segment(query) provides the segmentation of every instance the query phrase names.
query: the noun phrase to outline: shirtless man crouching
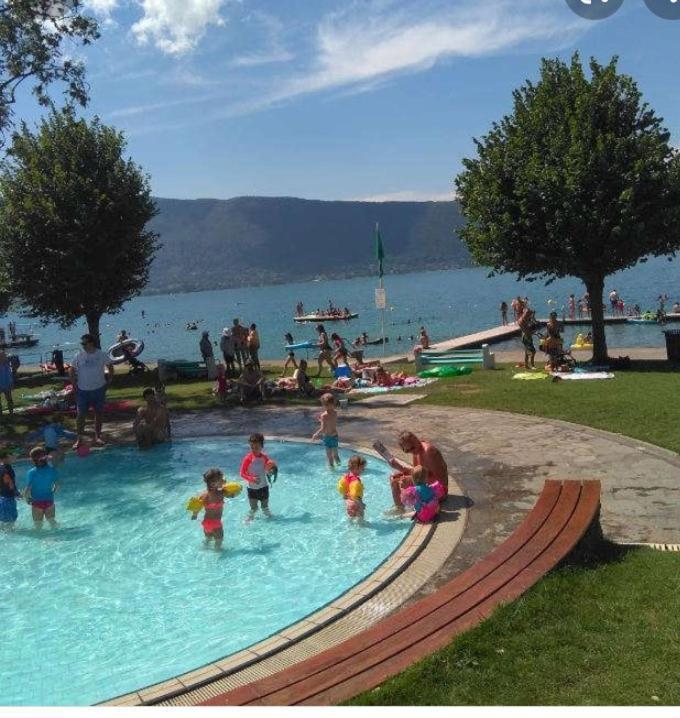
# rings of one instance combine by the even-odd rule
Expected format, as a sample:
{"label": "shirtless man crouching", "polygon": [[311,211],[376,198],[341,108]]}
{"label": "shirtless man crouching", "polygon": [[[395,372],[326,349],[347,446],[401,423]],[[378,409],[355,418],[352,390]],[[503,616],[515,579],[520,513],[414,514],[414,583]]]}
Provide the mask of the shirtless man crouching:
{"label": "shirtless man crouching", "polygon": [[169,414],[167,408],[158,400],[154,388],[146,388],[142,394],[146,404],[138,409],[133,425],[133,429],[139,448],[148,448],[154,444],[167,442],[170,438],[169,423]]}
{"label": "shirtless man crouching", "polygon": [[[412,475],[415,467],[422,466],[428,473],[428,483],[439,481],[445,489],[445,498],[448,493],[448,468],[439,450],[434,444],[420,439],[410,431],[402,431],[399,436],[398,442],[401,449],[406,453],[412,453],[412,466],[393,457],[386,452],[389,465],[397,471],[390,478],[394,506],[386,512],[386,515],[395,516],[400,516],[406,512],[401,500],[401,490],[413,484]],[[383,456],[382,445],[377,442],[373,445]]]}

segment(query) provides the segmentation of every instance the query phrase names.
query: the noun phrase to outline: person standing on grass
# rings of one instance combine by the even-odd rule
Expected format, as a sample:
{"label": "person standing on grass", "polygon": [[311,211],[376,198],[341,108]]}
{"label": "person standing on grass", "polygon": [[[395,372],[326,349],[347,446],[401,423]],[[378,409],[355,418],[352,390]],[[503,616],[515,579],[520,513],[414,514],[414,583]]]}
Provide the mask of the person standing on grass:
{"label": "person standing on grass", "polygon": [[247,352],[247,342],[248,330],[241,326],[239,319],[233,319],[232,334],[234,341],[235,356],[239,369],[239,373],[241,372],[248,357]]}
{"label": "person standing on grass", "polygon": [[[4,395],[7,405],[9,415],[13,415],[14,406],[12,394],[12,390],[14,386],[14,375],[11,364],[5,352],[0,350],[0,394]],[[0,415],[2,415],[2,400],[0,397]]]}
{"label": "person standing on grass", "polygon": [[337,365],[333,358],[330,343],[327,334],[323,325],[319,324],[317,327],[318,336],[317,345],[319,350],[318,361],[318,371],[317,376],[321,376],[322,366],[324,361],[330,366],[331,374]]}
{"label": "person standing on grass", "polygon": [[256,325],[253,322],[250,326],[247,338],[247,347],[250,358],[256,368],[260,370],[259,354],[260,344],[260,340]]}
{"label": "person standing on grass", "polygon": [[533,335],[535,328],[535,312],[527,306],[524,310],[518,321],[521,332],[521,340],[525,350],[524,366],[528,369],[535,368],[535,359],[536,349],[533,342]]}
{"label": "person standing on grass", "polygon": [[206,362],[210,358],[214,358],[212,343],[209,337],[209,331],[203,331],[201,339],[199,343],[199,347],[203,362]]}
{"label": "person standing on grass", "polygon": [[235,356],[235,344],[231,329],[224,327],[220,342],[220,348],[222,352],[225,364],[227,377],[232,377],[236,375],[234,362]]}
{"label": "person standing on grass", "polygon": [[69,374],[76,391],[77,419],[76,424],[78,437],[73,448],[78,448],[82,442],[84,427],[88,409],[92,406],[95,417],[95,445],[105,445],[101,435],[102,429],[102,416],[107,386],[113,376],[114,368],[107,354],[97,347],[94,335],[86,334],[81,337],[82,350],[75,357],[69,370]]}

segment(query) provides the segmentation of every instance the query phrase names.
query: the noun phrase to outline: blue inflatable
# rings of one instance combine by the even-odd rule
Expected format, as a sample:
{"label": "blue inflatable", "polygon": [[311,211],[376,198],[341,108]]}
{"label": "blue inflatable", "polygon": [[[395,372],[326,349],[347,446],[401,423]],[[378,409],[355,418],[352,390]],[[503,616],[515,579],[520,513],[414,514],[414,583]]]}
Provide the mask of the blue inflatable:
{"label": "blue inflatable", "polygon": [[307,341],[306,342],[302,342],[294,344],[288,344],[284,346],[287,351],[292,351],[306,349],[312,349],[317,348],[317,344],[313,342]]}

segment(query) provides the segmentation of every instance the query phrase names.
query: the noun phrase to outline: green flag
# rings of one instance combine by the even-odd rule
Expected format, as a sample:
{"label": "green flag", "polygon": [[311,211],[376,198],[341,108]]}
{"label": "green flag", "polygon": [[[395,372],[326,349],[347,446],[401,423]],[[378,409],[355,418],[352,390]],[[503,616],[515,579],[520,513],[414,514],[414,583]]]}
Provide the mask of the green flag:
{"label": "green flag", "polygon": [[378,259],[379,271],[379,277],[383,278],[383,266],[384,252],[381,234],[380,233],[379,226],[376,222],[375,238],[376,236],[376,258]]}

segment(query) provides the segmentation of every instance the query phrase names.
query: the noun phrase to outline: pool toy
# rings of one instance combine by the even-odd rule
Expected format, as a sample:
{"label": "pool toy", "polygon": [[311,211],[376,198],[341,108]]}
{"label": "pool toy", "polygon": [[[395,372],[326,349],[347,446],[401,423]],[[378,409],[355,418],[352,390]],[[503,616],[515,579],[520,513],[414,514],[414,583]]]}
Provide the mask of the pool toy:
{"label": "pool toy", "polygon": [[204,504],[203,500],[199,497],[191,497],[188,501],[186,505],[186,510],[187,510],[193,513],[198,513],[203,508]]}
{"label": "pool toy", "polygon": [[291,351],[317,348],[318,345],[315,343],[310,341],[301,342],[290,344],[286,344],[284,348],[288,351]]}
{"label": "pool toy", "polygon": [[338,481],[337,488],[338,492],[349,500],[356,501],[363,499],[363,486],[360,480],[352,474],[347,474]]}
{"label": "pool toy", "polygon": [[81,458],[87,457],[90,453],[90,447],[86,444],[80,444],[75,451],[76,455]]}
{"label": "pool toy", "polygon": [[581,334],[578,334],[570,348],[572,350],[593,350],[593,344],[585,341],[585,337]]}
{"label": "pool toy", "polygon": [[465,366],[440,366],[417,373],[420,378],[438,378],[453,377],[465,375],[472,373],[472,368]]}
{"label": "pool toy", "polygon": [[225,497],[229,498],[233,498],[237,496],[241,493],[243,487],[240,483],[236,482],[228,482],[223,485],[223,493]]}
{"label": "pool toy", "polygon": [[[432,522],[439,512],[439,500],[444,497],[445,493],[444,487],[440,482],[436,481],[428,485],[410,486],[402,490],[401,495],[402,504],[414,507],[415,513],[415,519],[420,522],[425,523]],[[423,499],[420,494],[424,494],[430,498]]]}
{"label": "pool toy", "polygon": [[278,475],[278,468],[277,464],[273,461],[269,460],[266,465],[266,472],[267,478],[270,484],[272,484],[276,482]]}
{"label": "pool toy", "polygon": [[107,353],[110,361],[114,364],[118,364],[126,362],[131,358],[135,358],[143,352],[144,348],[144,341],[130,338],[122,342],[118,342],[110,347]]}
{"label": "pool toy", "polygon": [[359,477],[355,476],[354,474],[348,473],[339,480],[337,486],[338,492],[344,497],[347,514],[349,518],[354,518],[363,516],[364,509],[363,498],[363,485]]}

